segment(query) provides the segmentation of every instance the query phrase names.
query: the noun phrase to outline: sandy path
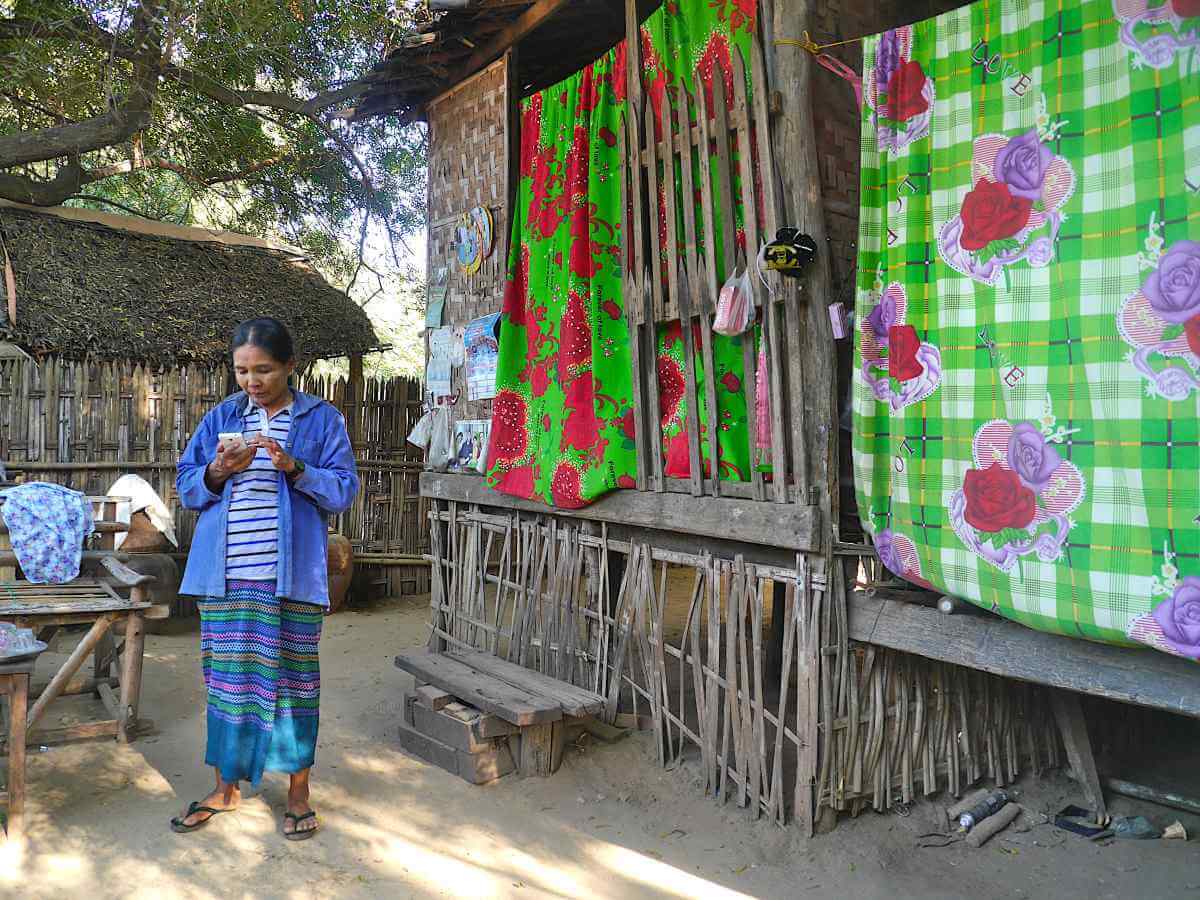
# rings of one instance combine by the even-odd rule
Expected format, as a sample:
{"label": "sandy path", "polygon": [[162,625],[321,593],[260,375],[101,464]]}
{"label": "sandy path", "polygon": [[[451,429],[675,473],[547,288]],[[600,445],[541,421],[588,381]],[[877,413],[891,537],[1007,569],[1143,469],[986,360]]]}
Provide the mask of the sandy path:
{"label": "sandy path", "polygon": [[[649,735],[637,735],[615,746],[589,744],[568,753],[560,774],[540,781],[511,777],[479,789],[401,753],[393,737],[402,691],[412,683],[391,664],[397,650],[424,642],[427,607],[416,601],[391,601],[367,612],[348,612],[327,620],[322,647],[322,729],[314,780],[314,804],[322,815],[323,831],[314,841],[288,844],[279,833],[286,780],[271,774],[236,814],[221,816],[203,831],[182,837],[169,832],[167,820],[210,788],[212,774],[202,768],[203,702],[196,632],[148,638],[143,713],[155,721],[157,733],[128,747],[106,741],[30,753],[30,846],[24,863],[0,858],[0,896],[45,897],[697,897],[1046,897],[1200,896],[1200,858],[1196,843],[1097,846],[1043,827],[973,852],[962,846],[916,851],[912,839],[932,826],[932,807],[921,803],[908,818],[875,814],[842,824],[833,836],[810,841],[704,799],[687,766],[670,773],[657,768]],[[1050,810],[1073,792],[1062,778],[1031,786],[1027,802]],[[1175,818],[1164,810],[1142,807],[1157,819]],[[1194,833],[1200,821],[1179,815]]]}

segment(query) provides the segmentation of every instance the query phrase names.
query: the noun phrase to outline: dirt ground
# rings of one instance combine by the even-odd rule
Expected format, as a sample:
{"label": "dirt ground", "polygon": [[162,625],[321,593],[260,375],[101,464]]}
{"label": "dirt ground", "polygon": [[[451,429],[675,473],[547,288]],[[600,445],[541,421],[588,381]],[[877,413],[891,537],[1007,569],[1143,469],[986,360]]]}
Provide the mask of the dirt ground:
{"label": "dirt ground", "polygon": [[[639,733],[615,745],[589,743],[571,748],[559,773],[548,779],[508,778],[476,788],[401,752],[394,737],[403,691],[412,684],[391,662],[397,650],[424,643],[428,608],[419,599],[385,601],[327,619],[322,647],[322,727],[312,796],[324,827],[313,841],[288,844],[279,832],[286,780],[270,774],[239,810],[188,836],[170,833],[167,820],[210,789],[212,775],[202,767],[204,711],[196,622],[148,638],[142,713],[155,721],[155,732],[126,747],[108,741],[30,751],[29,847],[21,861],[1,844],[0,896],[49,897],[574,897],[1002,898],[1087,897],[1097,900],[1139,897],[1200,898],[1200,818],[1115,797],[1114,814],[1146,814],[1160,827],[1179,818],[1193,837],[1190,842],[1113,842],[1103,847],[1045,824],[995,839],[983,848],[916,849],[915,838],[934,829],[935,806],[923,800],[906,816],[874,813],[842,822],[833,834],[805,841],[794,829],[749,820],[744,811],[706,799],[687,763],[670,772],[658,768],[651,736]],[[1017,786],[1026,807],[1046,813],[1080,799],[1070,780],[1057,776]],[[50,712],[51,724],[89,700],[73,700]],[[38,672],[43,681],[56,660],[45,656]]]}

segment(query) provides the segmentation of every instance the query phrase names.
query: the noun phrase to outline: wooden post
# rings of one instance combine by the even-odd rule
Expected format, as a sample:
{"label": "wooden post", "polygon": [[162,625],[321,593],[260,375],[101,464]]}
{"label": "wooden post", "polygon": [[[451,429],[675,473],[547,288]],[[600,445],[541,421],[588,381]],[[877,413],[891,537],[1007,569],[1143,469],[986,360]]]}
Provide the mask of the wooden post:
{"label": "wooden post", "polygon": [[[822,512],[825,556],[836,532],[837,458],[836,347],[826,309],[830,292],[830,270],[821,184],[811,102],[812,56],[797,45],[783,44],[776,53],[776,82],[769,87],[782,105],[782,114],[776,119],[773,134],[776,159],[788,161],[781,171],[784,223],[811,235],[818,249],[816,258],[799,280],[782,279],[785,303],[799,315],[799,328],[790,330],[796,342],[793,353],[802,363],[804,390],[798,393],[792,384],[792,419],[799,412],[809,427],[804,435],[807,483],[815,489],[816,503]],[[774,32],[777,42],[800,41],[803,32],[815,30],[815,4],[810,0],[777,0],[774,6]],[[801,503],[810,502],[808,497],[799,497]]]}
{"label": "wooden post", "polygon": [[[838,469],[837,455],[836,346],[826,310],[830,294],[830,265],[812,107],[812,56],[798,45],[803,35],[816,30],[815,0],[774,0],[770,33],[775,41],[774,82],[767,86],[782,111],[772,131],[774,158],[787,162],[781,168],[782,223],[811,235],[818,249],[816,258],[799,280],[781,279],[791,369],[788,388],[798,503],[814,505],[819,509],[813,543],[820,549],[809,558],[816,571],[827,579],[821,611],[812,617],[810,656],[801,655],[798,673],[801,694],[833,676],[837,660],[846,658],[846,629],[838,629],[835,638],[839,657],[829,658],[822,623],[834,618],[845,622],[847,598],[842,580],[834,578],[833,542],[837,539]],[[796,794],[797,817],[805,830],[828,828],[837,813],[819,809],[820,793],[806,783],[816,761],[818,745],[824,759],[831,750],[831,730],[821,733],[816,723],[834,716],[829,691],[810,690],[811,706],[796,728],[805,749]]]}
{"label": "wooden post", "polygon": [[361,412],[364,380],[363,373],[363,356],[360,352],[349,356],[349,378],[345,416],[347,421],[347,427],[352,447],[357,451],[357,445],[361,438]]}
{"label": "wooden post", "polygon": [[565,731],[561,721],[521,727],[518,769],[523,776],[547,777],[557,770],[561,762]]}
{"label": "wooden post", "polygon": [[1078,694],[1060,689],[1051,689],[1051,700],[1055,716],[1074,777],[1078,781],[1091,808],[1095,812],[1098,824],[1103,824],[1107,818],[1107,811]]}
{"label": "wooden post", "polygon": [[118,733],[118,741],[128,744],[137,728],[144,648],[144,625],[143,616],[140,611],[130,611],[127,621],[121,673],[119,719],[121,724]]}
{"label": "wooden post", "polygon": [[8,772],[7,835],[9,842],[19,845],[23,838],[23,815],[25,795],[26,718],[28,693],[30,677],[27,673],[10,675],[8,752],[9,758]]}

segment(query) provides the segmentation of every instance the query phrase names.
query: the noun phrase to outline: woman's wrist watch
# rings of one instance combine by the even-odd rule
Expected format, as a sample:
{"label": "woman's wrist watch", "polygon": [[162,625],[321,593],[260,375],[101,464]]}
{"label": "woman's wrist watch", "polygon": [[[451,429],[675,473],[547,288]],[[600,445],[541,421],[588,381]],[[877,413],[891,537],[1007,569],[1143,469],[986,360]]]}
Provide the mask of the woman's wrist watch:
{"label": "woman's wrist watch", "polygon": [[293,480],[297,478],[304,472],[306,467],[304,462],[299,459],[293,459],[294,467],[291,473],[289,473],[289,477]]}

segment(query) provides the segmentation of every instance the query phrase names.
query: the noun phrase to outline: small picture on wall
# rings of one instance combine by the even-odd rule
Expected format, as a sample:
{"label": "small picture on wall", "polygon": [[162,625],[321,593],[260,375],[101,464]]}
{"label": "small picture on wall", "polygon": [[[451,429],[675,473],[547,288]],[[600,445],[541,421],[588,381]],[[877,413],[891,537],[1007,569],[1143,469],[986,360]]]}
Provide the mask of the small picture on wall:
{"label": "small picture on wall", "polygon": [[490,434],[490,420],[462,420],[455,423],[455,466],[458,471],[483,474],[486,464],[487,447]]}

